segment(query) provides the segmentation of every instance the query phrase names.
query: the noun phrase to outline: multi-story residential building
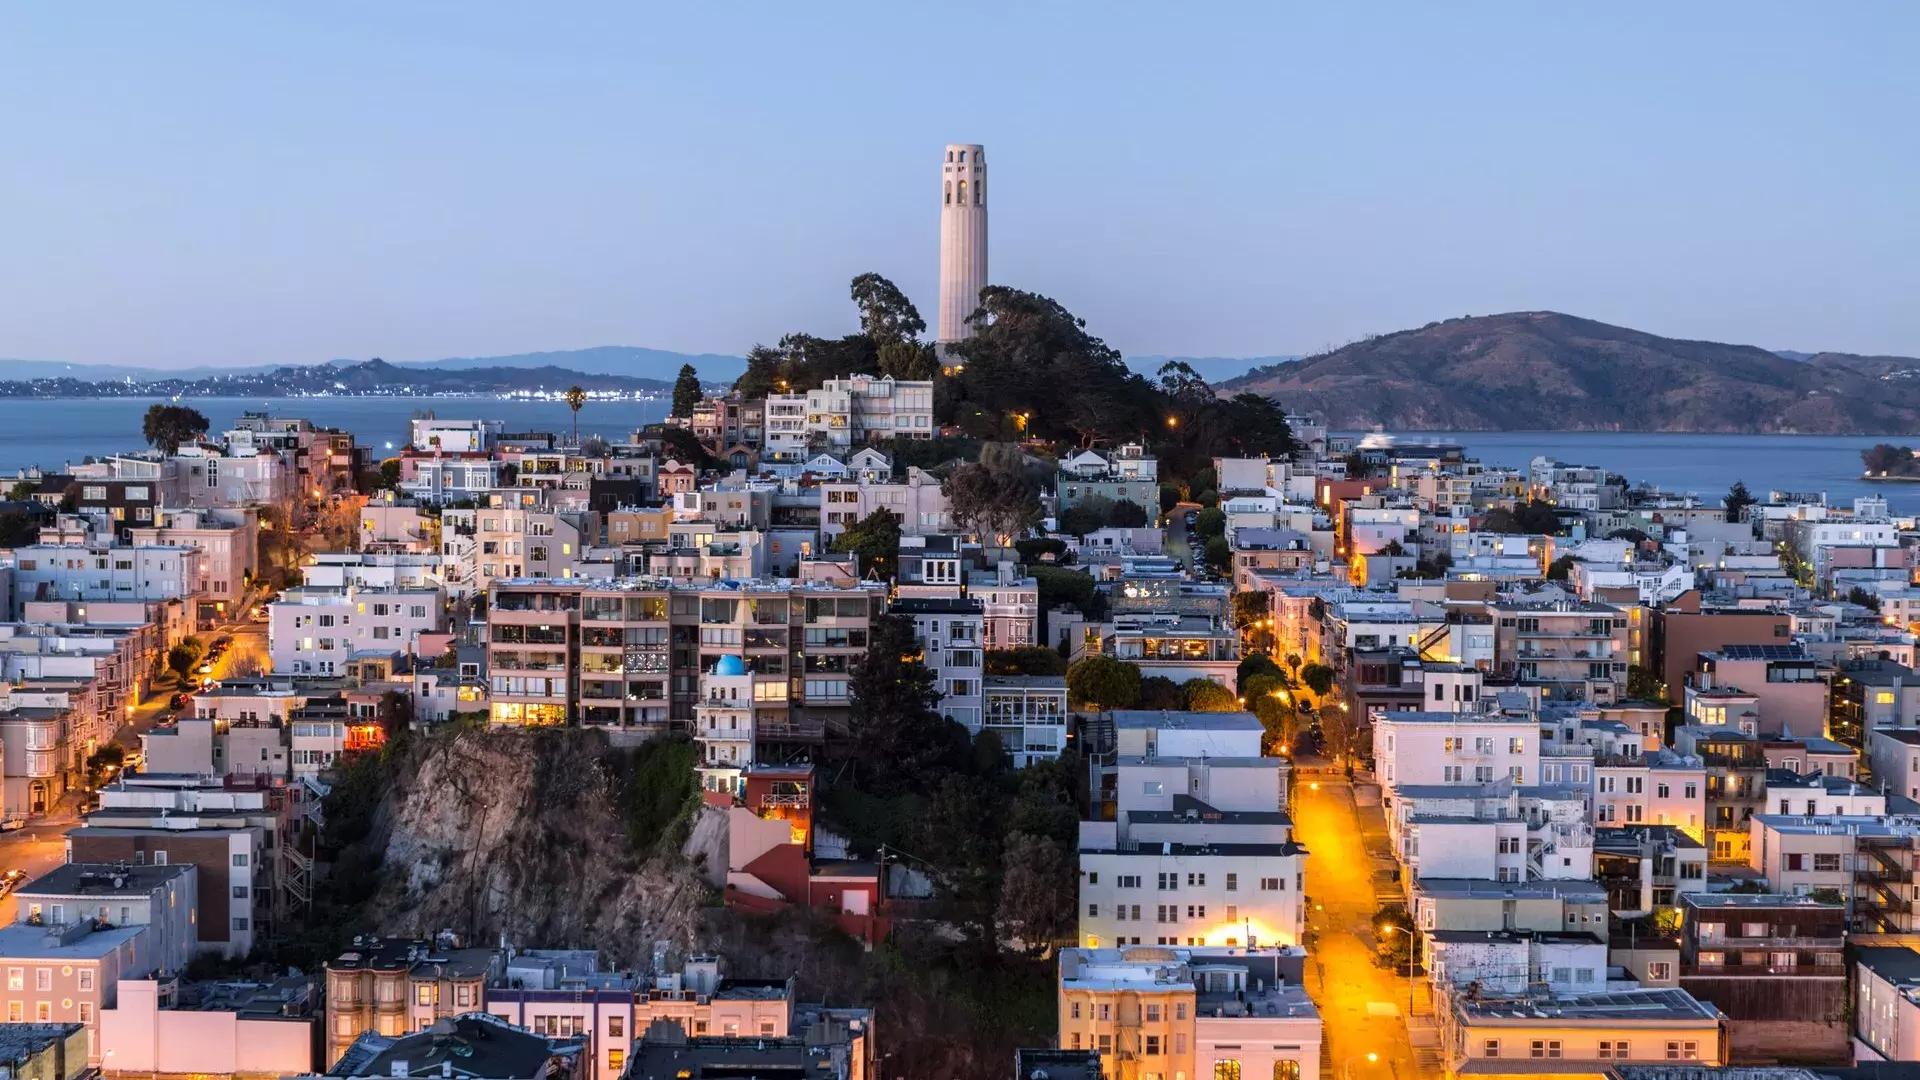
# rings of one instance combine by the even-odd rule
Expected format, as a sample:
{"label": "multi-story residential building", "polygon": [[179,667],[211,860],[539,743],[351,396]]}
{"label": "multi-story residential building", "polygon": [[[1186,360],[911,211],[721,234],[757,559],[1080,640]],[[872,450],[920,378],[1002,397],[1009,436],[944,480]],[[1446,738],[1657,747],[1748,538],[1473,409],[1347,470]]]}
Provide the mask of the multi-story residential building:
{"label": "multi-story residential building", "polygon": [[71,544],[32,544],[13,549],[13,596],[16,615],[29,602],[42,600],[193,603],[198,584],[206,579],[204,554],[197,548],[175,544],[126,545],[91,542]]}
{"label": "multi-story residential building", "polygon": [[1873,945],[1854,948],[1852,1028],[1853,1059],[1858,1062],[1909,1062],[1920,1060],[1920,952],[1906,945]]}
{"label": "multi-story residential building", "polygon": [[1728,727],[1683,725],[1675,729],[1674,742],[1677,752],[1700,760],[1706,770],[1706,841],[1712,861],[1743,863],[1748,859],[1749,821],[1753,815],[1763,809],[1767,764],[1761,741]]}
{"label": "multi-story residential building", "polygon": [[655,577],[604,581],[545,579],[495,583],[488,605],[488,672],[491,722],[496,725],[546,725],[573,722],[609,730],[653,733],[693,724],[699,676],[726,655],[741,656],[756,679],[755,728],[763,749],[819,743],[829,723],[845,719],[852,668],[866,653],[869,630],[886,595],[879,582],[840,586],[819,582],[776,579],[683,585]]}
{"label": "multi-story residential building", "polygon": [[450,563],[445,574],[450,583],[458,581],[460,596],[484,592],[494,581],[527,577],[578,577],[579,565],[586,548],[596,542],[600,531],[597,516],[587,512],[557,510],[551,507],[510,505],[453,510],[442,513],[442,554]]}
{"label": "multi-story residential building", "polygon": [[4,769],[4,812],[11,818],[38,818],[48,813],[65,793],[71,778],[73,752],[67,734],[73,725],[71,709],[21,702],[22,694],[9,692],[6,707],[0,709],[0,769]]}
{"label": "multi-story residential building", "polygon": [[1634,917],[1677,906],[1679,896],[1706,890],[1707,852],[1698,838],[1673,825],[1630,825],[1598,831],[1595,843],[1595,880],[1608,891],[1610,908],[1617,916]]}
{"label": "multi-story residential building", "polygon": [[218,1080],[259,1080],[312,1073],[315,1068],[315,986],[308,976],[292,976],[267,984],[226,981],[206,983],[163,983],[151,978],[121,980],[116,1003],[99,1012],[99,1044],[107,1075],[195,1076]]}
{"label": "multi-story residential building", "polygon": [[[857,374],[845,378],[829,379],[806,395],[806,426],[809,437],[834,450],[845,450],[870,442],[899,438],[930,439],[935,433],[933,421],[933,383],[925,380],[896,380],[892,377]],[[775,410],[770,398],[769,414]]]}
{"label": "multi-story residential building", "polygon": [[[1863,749],[1871,752],[1873,744],[1872,732],[1891,729],[1914,729],[1920,726],[1920,677],[1910,668],[1893,660],[1868,659],[1843,662],[1833,673],[1831,689],[1832,726],[1836,735],[1858,742]],[[1800,730],[1821,732],[1818,719]]]}
{"label": "multi-story residential building", "polygon": [[249,453],[233,454],[209,445],[181,446],[173,459],[179,466],[171,493],[188,506],[207,508],[235,508],[247,506],[290,507],[300,500],[297,496],[321,497],[326,493],[323,487],[302,493],[295,453],[262,448]]}
{"label": "multi-story residential building", "polygon": [[1614,605],[1567,600],[1542,603],[1501,601],[1487,608],[1494,619],[1494,670],[1528,683],[1542,685],[1553,699],[1609,703],[1624,699],[1630,656],[1628,613]]}
{"label": "multi-story residential building", "polygon": [[160,971],[182,973],[196,953],[197,871],[193,865],[138,865],[66,863],[15,889],[18,922],[62,931],[80,923],[147,928],[147,956]]}
{"label": "multi-story residential building", "polygon": [[1872,730],[1866,742],[1873,782],[1885,790],[1912,800],[1920,801],[1920,729]]}
{"label": "multi-story residential building", "polygon": [[1080,826],[1080,941],[1085,945],[1298,945],[1304,936],[1303,864],[1307,852],[1291,840],[1291,820],[1285,810],[1288,766],[1284,759],[1260,756],[1261,725],[1250,713],[1114,712],[1116,763],[1101,771],[1098,818]]}
{"label": "multi-story residential building", "polygon": [[1691,893],[1680,897],[1682,945],[1681,987],[1701,1000],[1713,1004],[1728,1017],[1731,1052],[1743,1058],[1821,1058],[1846,1053],[1847,974],[1844,957],[1846,914],[1843,905],[1801,896],[1770,894]]}
{"label": "multi-story residential building", "polygon": [[1683,830],[1700,842],[1706,838],[1708,767],[1699,759],[1662,749],[1638,753],[1606,753],[1594,759],[1593,824],[1601,829],[1639,825],[1672,826]]}
{"label": "multi-story residential building", "polygon": [[790,464],[801,460],[808,454],[810,438],[807,394],[769,394],[765,401],[765,438],[762,460],[777,464]]}
{"label": "multi-story residential building", "polygon": [[634,972],[601,970],[596,953],[526,949],[507,957],[502,973],[485,987],[485,1010],[510,1024],[546,1035],[582,1035],[591,1065],[583,1080],[621,1080],[629,1049],[656,1021],[671,1021],[688,1037],[785,1038],[794,1031],[794,980],[737,979],[723,975],[717,956],[691,955],[679,971]]}
{"label": "multi-story residential building", "polygon": [[436,450],[446,453],[491,452],[504,427],[504,422],[496,420],[441,419],[429,414],[411,419],[408,445],[417,450]]}
{"label": "multi-story residential building", "polygon": [[421,635],[445,631],[445,596],[439,588],[370,589],[303,586],[286,590],[268,606],[269,654],[275,674],[327,677],[346,674],[351,660],[360,655],[413,654]]}
{"label": "multi-story residential building", "polygon": [[924,661],[932,673],[941,698],[939,709],[943,716],[966,727],[970,734],[977,734],[982,726],[984,662],[983,657],[984,621],[983,606],[977,599],[963,598],[905,597],[895,600],[889,611],[909,617],[914,623],[916,640],[922,645]]}
{"label": "multi-story residential building", "polygon": [[1609,932],[1609,903],[1606,890],[1592,880],[1545,880],[1506,882],[1478,879],[1423,878],[1412,884],[1409,907],[1420,930],[1500,931],[1505,930],[1586,932],[1606,938]]}
{"label": "multi-story residential building", "polygon": [[1806,734],[1824,734],[1829,710],[1829,686],[1830,666],[1809,654],[1802,646],[1791,644],[1771,645],[1729,645],[1699,655],[1692,684],[1708,688],[1735,688],[1756,696],[1759,715],[1759,735],[1775,736],[1791,731]]}
{"label": "multi-story residential building", "polygon": [[1056,483],[1056,511],[1062,511],[1098,498],[1114,503],[1130,502],[1146,510],[1150,519],[1159,507],[1159,493],[1157,461],[1141,444],[1124,444],[1111,456],[1090,450],[1085,450],[1061,460]]}
{"label": "multi-story residential building", "polygon": [[230,508],[160,509],[152,526],[133,528],[127,536],[133,546],[180,546],[198,549],[203,555],[199,568],[202,577],[193,584],[198,606],[195,616],[196,625],[207,626],[226,616],[238,614],[237,607],[251,583],[258,566],[258,511],[254,506],[247,505]]}
{"label": "multi-story residential building", "polygon": [[98,1037],[100,1011],[115,1006],[120,980],[148,978],[160,970],[153,954],[152,935],[149,926],[98,924],[91,917],[77,917],[66,923],[30,922],[25,908],[20,908],[15,923],[0,929],[0,968],[6,971],[5,989],[0,989],[0,1008],[9,1024],[77,1023],[86,1030],[85,1062],[98,1069],[104,1059]]}
{"label": "multi-story residential building", "polygon": [[1265,528],[1242,528],[1234,532],[1232,543],[1232,562],[1235,590],[1245,591],[1256,588],[1256,576],[1264,571],[1285,575],[1296,574],[1313,567],[1316,558],[1310,535],[1291,529]]}
{"label": "multi-story residential building", "polygon": [[1430,962],[1432,981],[1446,992],[1511,997],[1541,991],[1554,995],[1591,994],[1605,989],[1609,962],[1607,943],[1590,933],[1567,933],[1548,931],[1434,931],[1426,936],[1424,944]]}
{"label": "multi-story residential building", "polygon": [[988,675],[983,678],[983,730],[994,732],[1017,768],[1058,757],[1068,741],[1068,697],[1064,676],[1002,676]]}
{"label": "multi-story residential building", "polygon": [[1539,784],[1541,733],[1538,720],[1531,712],[1444,712],[1404,711],[1384,713],[1375,723],[1374,744],[1380,777],[1390,803],[1398,789],[1440,785],[1479,785],[1505,780],[1521,786]]}
{"label": "multi-story residential building", "polygon": [[983,605],[983,647],[989,650],[1003,650],[1038,644],[1039,590],[1036,578],[1020,575],[1012,562],[1002,561],[989,571],[968,573],[966,592]]}
{"label": "multi-story residential building", "polygon": [[1322,1027],[1320,1015],[1300,984],[1304,955],[1298,948],[1064,948],[1059,955],[1058,1031],[1061,1048],[1097,1051],[1103,1075],[1113,1080],[1145,1080],[1149,1077],[1273,1077],[1285,1080],[1320,1080]]}
{"label": "multi-story residential building", "polygon": [[66,837],[70,862],[142,865],[192,865],[197,868],[195,934],[201,951],[229,959],[246,956],[276,907],[281,859],[288,857],[279,841],[283,812],[268,805],[268,792],[230,787],[224,779],[164,778],[142,774],[140,785],[123,780],[100,790],[101,806]]}
{"label": "multi-story residential building", "polygon": [[1179,684],[1197,678],[1211,680],[1231,689],[1236,685],[1241,643],[1239,632],[1216,617],[1150,613],[1116,614],[1108,624],[1087,624],[1080,648],[1087,652],[1096,652],[1131,662],[1140,668],[1143,676],[1168,678]]}
{"label": "multi-story residential building", "polygon": [[424,1030],[433,1023],[486,1009],[486,985],[500,974],[503,956],[493,949],[459,948],[446,936],[440,940],[356,938],[351,948],[324,965],[326,987],[324,1059],[336,1062],[364,1033],[395,1037]]}
{"label": "multi-story residential building", "polygon": [[121,542],[132,542],[132,529],[153,526],[158,511],[174,488],[177,468],[174,462],[158,463],[127,459],[149,467],[151,474],[132,477],[104,474],[75,476],[65,489],[71,497],[74,513],[99,523]]}
{"label": "multi-story residential building", "polygon": [[1599,1076],[1633,1062],[1685,1065],[1692,1068],[1725,1065],[1728,1060],[1724,1018],[1718,1009],[1677,988],[1653,988],[1570,996],[1532,995],[1513,997],[1455,994],[1436,1007],[1441,1016],[1441,1048],[1446,1076],[1544,1072],[1567,1075]]}
{"label": "multi-story residential building", "polygon": [[815,489],[819,499],[820,540],[823,546],[829,545],[846,529],[878,510],[887,510],[898,518],[903,536],[930,536],[952,533],[957,527],[940,480],[916,467],[909,467],[905,479],[899,481],[847,480],[820,483]]}
{"label": "multi-story residential building", "polygon": [[1752,645],[1787,644],[1791,634],[1791,618],[1783,609],[1736,606],[1732,603],[1717,603],[1697,591],[1688,591],[1658,609],[1652,620],[1654,654],[1658,657],[1659,669],[1671,705],[1679,705],[1701,654],[1737,644]]}

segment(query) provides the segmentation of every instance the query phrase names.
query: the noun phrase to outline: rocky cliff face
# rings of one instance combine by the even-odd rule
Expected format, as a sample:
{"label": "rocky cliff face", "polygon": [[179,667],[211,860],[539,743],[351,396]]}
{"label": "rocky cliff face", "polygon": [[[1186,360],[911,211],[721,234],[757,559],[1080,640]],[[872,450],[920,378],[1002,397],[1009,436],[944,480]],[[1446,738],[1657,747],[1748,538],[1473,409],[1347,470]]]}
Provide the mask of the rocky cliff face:
{"label": "rocky cliff face", "polygon": [[[616,966],[641,964],[655,941],[665,941],[679,954],[695,945],[711,887],[702,877],[702,858],[685,856],[676,842],[651,852],[650,837],[630,838],[626,786],[636,781],[628,759],[593,731],[463,732],[429,739],[395,774],[396,781],[382,805],[375,839],[384,838],[384,882],[369,907],[369,920],[382,934],[430,934],[447,928],[476,943],[509,942],[524,947],[596,947]],[[695,829],[691,840],[710,843],[711,829]],[[685,829],[684,818],[668,828]]]}

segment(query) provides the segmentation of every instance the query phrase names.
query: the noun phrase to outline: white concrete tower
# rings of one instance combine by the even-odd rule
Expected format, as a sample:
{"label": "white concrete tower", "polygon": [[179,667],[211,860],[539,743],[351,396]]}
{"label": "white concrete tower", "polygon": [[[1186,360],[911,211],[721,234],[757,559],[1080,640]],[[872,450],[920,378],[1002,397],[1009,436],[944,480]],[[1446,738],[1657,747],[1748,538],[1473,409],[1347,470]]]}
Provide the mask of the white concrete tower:
{"label": "white concrete tower", "polygon": [[988,229],[986,184],[987,174],[983,147],[976,144],[947,145],[942,173],[939,302],[936,342],[943,343],[959,340],[971,335],[965,320],[979,305],[979,293],[988,283]]}

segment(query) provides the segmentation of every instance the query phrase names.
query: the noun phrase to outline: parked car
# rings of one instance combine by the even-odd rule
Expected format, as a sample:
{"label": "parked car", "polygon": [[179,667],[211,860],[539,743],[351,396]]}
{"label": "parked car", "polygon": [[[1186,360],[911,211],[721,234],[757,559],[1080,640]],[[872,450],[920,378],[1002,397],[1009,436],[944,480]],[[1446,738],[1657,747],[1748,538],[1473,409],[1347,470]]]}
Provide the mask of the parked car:
{"label": "parked car", "polygon": [[191,693],[187,692],[177,692],[170,697],[168,707],[173,710],[182,710],[188,707],[191,701]]}
{"label": "parked car", "polygon": [[24,828],[27,823],[25,817],[8,817],[0,821],[0,833],[15,831]]}

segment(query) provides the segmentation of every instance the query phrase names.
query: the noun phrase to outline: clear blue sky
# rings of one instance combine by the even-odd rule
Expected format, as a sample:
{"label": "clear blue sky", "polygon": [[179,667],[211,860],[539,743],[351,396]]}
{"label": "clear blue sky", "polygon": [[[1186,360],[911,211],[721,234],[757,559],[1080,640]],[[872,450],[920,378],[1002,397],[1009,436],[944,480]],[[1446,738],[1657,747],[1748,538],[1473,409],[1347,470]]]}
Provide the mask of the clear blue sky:
{"label": "clear blue sky", "polygon": [[847,279],[870,268],[896,279],[933,319],[938,154],[949,140],[986,143],[992,172],[992,280],[1054,295],[1125,351],[1236,355],[1295,352],[1453,315],[1547,307],[1670,334],[1791,348],[1920,353],[1920,4],[1501,4],[1143,5],[410,3],[13,5],[0,19],[0,357],[168,365],[470,355],[615,343],[731,353],[790,329],[848,329]]}

